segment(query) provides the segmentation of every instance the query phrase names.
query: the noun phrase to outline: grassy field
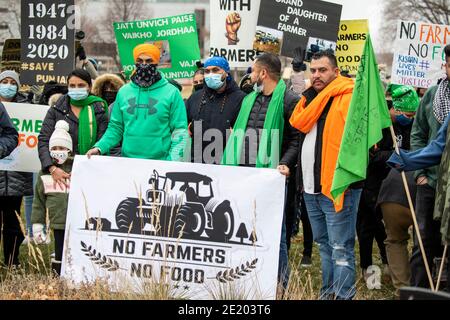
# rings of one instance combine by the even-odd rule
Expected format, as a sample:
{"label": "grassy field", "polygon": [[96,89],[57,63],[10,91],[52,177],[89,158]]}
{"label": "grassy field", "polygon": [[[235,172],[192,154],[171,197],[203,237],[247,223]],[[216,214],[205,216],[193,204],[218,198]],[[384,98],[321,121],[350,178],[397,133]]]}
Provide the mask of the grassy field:
{"label": "grassy field", "polygon": [[[139,295],[131,293],[112,293],[105,283],[100,282],[84,286],[76,290],[72,289],[53,275],[50,270],[50,255],[53,251],[53,244],[48,245],[32,246],[22,245],[20,254],[22,266],[19,270],[9,271],[3,267],[0,273],[0,300],[9,299],[50,299],[54,300],[67,299],[97,300],[110,299],[170,299],[183,297],[174,297],[165,286],[157,285],[147,288],[144,294]],[[320,260],[317,244],[313,249],[313,265],[309,268],[300,268],[299,264],[302,256],[302,235],[293,238],[290,254],[291,275],[289,287],[283,296],[279,295],[279,299],[292,300],[315,300],[319,298],[318,294],[321,284]],[[385,300],[394,298],[394,289],[384,276],[380,290],[369,290],[361,276],[361,269],[357,266],[357,293],[355,300]],[[239,294],[227,292],[215,296],[219,298],[236,299],[243,299]],[[379,256],[378,249],[374,247],[374,263],[383,269]],[[357,263],[359,259],[358,247],[356,247]],[[4,253],[0,252],[1,260]]]}

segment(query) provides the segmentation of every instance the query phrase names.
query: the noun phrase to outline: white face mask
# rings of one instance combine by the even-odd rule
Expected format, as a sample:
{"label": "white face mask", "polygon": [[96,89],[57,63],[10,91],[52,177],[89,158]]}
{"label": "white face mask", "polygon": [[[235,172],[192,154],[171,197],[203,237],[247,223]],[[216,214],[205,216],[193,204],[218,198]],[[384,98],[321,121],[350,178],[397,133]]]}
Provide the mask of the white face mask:
{"label": "white face mask", "polygon": [[50,154],[53,159],[57,162],[57,164],[61,165],[68,159],[69,155],[69,151],[67,150],[63,151],[51,151]]}
{"label": "white face mask", "polygon": [[253,89],[257,94],[258,92],[258,94],[263,92],[264,86],[264,85],[262,82],[259,86],[258,83],[258,81],[254,83]]}

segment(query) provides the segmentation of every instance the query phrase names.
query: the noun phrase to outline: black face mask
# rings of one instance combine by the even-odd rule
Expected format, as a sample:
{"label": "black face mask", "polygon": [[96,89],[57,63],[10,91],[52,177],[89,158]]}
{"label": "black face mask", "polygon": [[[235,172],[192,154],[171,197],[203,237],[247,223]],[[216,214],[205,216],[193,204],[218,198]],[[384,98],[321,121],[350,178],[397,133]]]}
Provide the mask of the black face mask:
{"label": "black face mask", "polygon": [[253,85],[249,82],[247,83],[246,83],[241,86],[241,90],[247,94],[248,94],[253,92]]}
{"label": "black face mask", "polygon": [[194,90],[195,92],[203,89],[204,87],[204,83],[200,83],[198,84],[193,86],[194,88]]}
{"label": "black face mask", "polygon": [[102,97],[103,95],[103,99],[110,105],[115,102],[117,94],[117,92],[113,91],[104,91]]}
{"label": "black face mask", "polygon": [[160,73],[156,70],[157,65],[153,64],[136,64],[136,73],[132,76],[131,80],[137,85],[141,87],[149,87],[161,79],[161,77]]}

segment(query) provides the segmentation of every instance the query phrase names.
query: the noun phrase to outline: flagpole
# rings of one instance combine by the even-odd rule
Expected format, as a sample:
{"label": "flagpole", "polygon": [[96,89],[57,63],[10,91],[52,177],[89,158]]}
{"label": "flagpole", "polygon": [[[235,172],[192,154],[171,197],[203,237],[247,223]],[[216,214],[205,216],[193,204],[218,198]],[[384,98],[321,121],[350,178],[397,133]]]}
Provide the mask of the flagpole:
{"label": "flagpole", "polygon": [[[423,245],[422,239],[417,221],[416,215],[409,188],[407,181],[405,172],[403,170],[401,173],[405,190],[413,220],[415,230],[417,238],[421,252],[423,260],[426,270],[431,290],[434,291],[435,289],[428,262]],[[390,130],[394,145],[396,154],[400,155],[399,149],[396,138],[395,132],[393,127],[391,124]]]}
{"label": "flagpole", "polygon": [[[443,270],[445,260],[447,253],[448,247],[447,243],[444,248],[444,252],[443,255],[441,262],[438,278],[435,291],[439,291],[440,282]],[[450,262],[450,261],[448,262],[449,264]],[[447,281],[449,281],[448,279]]]}

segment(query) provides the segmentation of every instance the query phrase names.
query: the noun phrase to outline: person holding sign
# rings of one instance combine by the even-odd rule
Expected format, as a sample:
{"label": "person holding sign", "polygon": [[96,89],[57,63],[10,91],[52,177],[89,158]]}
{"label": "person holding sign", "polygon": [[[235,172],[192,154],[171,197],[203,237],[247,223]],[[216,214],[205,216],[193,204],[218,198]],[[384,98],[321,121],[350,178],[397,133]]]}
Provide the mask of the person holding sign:
{"label": "person holding sign", "polygon": [[60,98],[54,107],[49,109],[43,122],[41,131],[39,137],[38,149],[43,172],[52,174],[53,182],[62,188],[68,186],[67,179],[70,179],[70,174],[63,169],[55,165],[54,160],[51,156],[51,152],[49,143],[51,135],[55,130],[56,123],[60,120],[66,120],[69,124],[69,130],[73,143],[73,155],[79,154],[82,155],[86,154],[103,135],[107,129],[108,121],[108,107],[106,102],[101,98],[91,94],[92,86],[92,79],[87,71],[80,69],[76,69],[69,74],[68,79],[68,93]]}
{"label": "person holding sign", "polygon": [[[52,228],[55,242],[55,256],[52,260],[52,269],[56,274],[60,275],[63,250],[65,224],[67,211],[69,191],[69,187],[54,184],[52,176],[40,170],[37,180],[35,191],[31,221],[33,228],[33,239],[36,244],[50,243],[50,236],[45,226],[47,218],[47,211],[50,224],[47,228]],[[69,123],[63,120],[59,120],[55,125],[55,129],[50,138],[49,142],[50,154],[55,166],[67,173],[71,173],[73,162],[73,157],[72,153],[73,147],[72,138],[69,132],[70,128]],[[69,179],[65,182],[69,186]]]}
{"label": "person holding sign", "polygon": [[[3,223],[2,227],[3,231],[3,246],[5,261],[5,265],[19,265],[19,249],[20,245],[24,239],[19,223],[16,216],[16,212],[20,215],[23,196],[29,196],[33,194],[32,179],[32,173],[11,171],[0,171],[0,213],[2,216],[0,224]],[[9,70],[0,73],[0,102],[28,103],[29,102],[25,96],[18,92],[20,85],[19,75],[15,71]]]}
{"label": "person holding sign", "polygon": [[182,97],[178,89],[167,81],[157,68],[160,58],[160,50],[153,44],[142,44],[135,47],[133,51],[136,68],[131,78],[131,82],[122,87],[118,93],[111,116],[110,123],[104,137],[87,153],[88,157],[95,155],[106,154],[122,140],[122,157],[160,160],[181,161],[184,156],[188,138],[186,111]]}
{"label": "person holding sign", "polygon": [[321,299],[352,299],[356,293],[355,283],[356,279],[354,244],[356,235],[355,229],[358,206],[362,190],[362,183],[357,183],[348,188],[342,203],[334,204],[331,195],[332,180],[336,166],[347,114],[349,108],[354,86],[354,82],[350,79],[340,75],[335,55],[329,51],[321,51],[313,55],[310,67],[312,87],[305,91],[290,120],[291,125],[301,131],[298,171],[298,190],[303,190],[303,195],[312,227],[314,240],[320,245],[320,252],[322,267],[322,278]]}
{"label": "person holding sign", "polygon": [[[192,158],[193,162],[215,164],[219,164],[221,159],[223,147],[226,143],[227,131],[232,128],[239,113],[240,106],[245,94],[241,91],[236,83],[232,78],[230,74],[230,68],[227,60],[222,57],[211,57],[205,62],[204,67],[205,78],[204,82],[206,86],[201,90],[193,94],[186,102],[187,113],[189,124],[189,128],[193,139]],[[217,134],[222,142],[222,147],[218,153],[214,148],[214,154],[203,154],[209,144],[204,139],[205,132],[211,129],[218,130]],[[216,137],[215,143],[218,142]]]}
{"label": "person holding sign", "polygon": [[[293,92],[287,89],[283,79],[281,79],[281,62],[277,55],[266,53],[257,57],[252,67],[251,78],[255,91],[245,97],[231,135],[227,143],[222,160],[223,165],[240,165],[250,167],[278,169],[280,173],[288,177],[296,165],[298,149],[298,133],[289,123],[289,119],[295,106],[300,98]],[[289,280],[289,271],[286,232],[285,216],[283,216],[278,275],[279,282],[286,288]]]}

